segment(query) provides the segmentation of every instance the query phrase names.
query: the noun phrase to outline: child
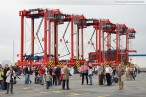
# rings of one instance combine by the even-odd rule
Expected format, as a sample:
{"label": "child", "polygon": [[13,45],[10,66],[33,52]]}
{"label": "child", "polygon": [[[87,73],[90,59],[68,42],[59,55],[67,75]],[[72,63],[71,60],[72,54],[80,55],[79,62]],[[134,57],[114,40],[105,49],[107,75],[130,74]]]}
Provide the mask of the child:
{"label": "child", "polygon": [[48,70],[45,78],[46,82],[46,89],[49,89],[51,81],[52,76],[51,76],[49,71]]}

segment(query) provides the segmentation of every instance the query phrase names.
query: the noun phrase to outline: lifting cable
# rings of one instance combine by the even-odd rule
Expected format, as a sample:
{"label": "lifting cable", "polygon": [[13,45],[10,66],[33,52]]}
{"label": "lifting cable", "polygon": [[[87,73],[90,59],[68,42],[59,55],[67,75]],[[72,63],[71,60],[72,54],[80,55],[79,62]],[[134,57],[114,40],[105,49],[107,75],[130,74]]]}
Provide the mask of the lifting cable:
{"label": "lifting cable", "polygon": [[[86,45],[84,44],[84,46],[86,49],[84,50],[84,52],[89,51],[91,49],[91,46],[88,46],[88,44]],[[86,30],[84,30],[84,34],[86,38],[87,38],[87,36],[85,32],[86,32]],[[93,40],[90,38],[91,41]],[[93,46],[93,49],[94,49],[94,46]],[[88,39],[87,39],[88,40]],[[88,48],[88,49],[87,49]]]}
{"label": "lifting cable", "polygon": [[42,20],[41,20],[37,30],[36,33],[37,38],[41,47],[41,48],[44,53],[43,47],[41,43],[40,39],[38,35],[39,32],[43,22],[43,17]]}
{"label": "lifting cable", "polygon": [[31,40],[29,38],[27,41],[27,39],[26,35],[27,37],[26,30],[26,26],[28,28],[30,32],[31,32],[31,31],[26,19],[25,20],[25,33],[24,31],[25,35],[25,51],[26,53],[30,50],[31,44],[29,46],[27,50],[26,47],[26,42],[29,41]]}
{"label": "lifting cable", "polygon": [[96,52],[96,49],[94,45],[92,45],[92,41],[93,43],[92,39],[95,33],[96,29],[95,28],[92,34],[90,39],[91,43],[91,44],[93,47]]}
{"label": "lifting cable", "polygon": [[[63,52],[65,48],[65,46],[64,46],[64,42],[62,43],[62,42],[60,42],[58,43],[58,49],[60,45],[62,46],[60,48],[63,48],[61,49],[62,51],[61,52]],[[59,32],[60,33],[60,36],[58,35],[58,37],[59,39],[62,39],[62,36],[61,35],[63,35],[63,32],[58,25],[58,27],[60,31]],[[60,40],[59,40],[60,41]],[[62,47],[63,46],[63,47]]]}
{"label": "lifting cable", "polygon": [[[35,51],[38,52],[40,51],[40,47],[38,43],[37,42],[36,40],[35,42],[38,48],[39,49]],[[43,53],[43,52],[39,53],[35,53],[34,55],[35,55]]]}
{"label": "lifting cable", "polygon": [[[112,41],[115,43],[116,43],[116,40],[117,38]],[[120,45],[120,47],[124,49],[124,47]],[[120,40],[121,40],[121,39],[120,38]],[[112,47],[112,46],[111,45],[111,47]],[[114,48],[114,50],[115,50],[115,49]]]}
{"label": "lifting cable", "polygon": [[[105,35],[104,41],[108,43],[109,45],[109,43],[106,39],[108,35],[106,37]],[[115,49],[110,43],[111,49],[112,47],[115,51]],[[114,43],[114,40],[113,41]]]}
{"label": "lifting cable", "polygon": [[[31,31],[29,26],[25,18],[25,48],[26,46],[26,42],[32,40],[30,39],[27,40],[26,35],[26,27],[28,27],[29,31]],[[26,54],[30,49],[31,45],[31,44],[30,44],[27,50],[25,49]],[[38,33],[40,29],[40,27],[39,27],[36,34],[37,36],[37,38],[39,38],[38,35]],[[36,41],[35,41],[38,47],[39,47]],[[38,54],[40,53],[37,53],[34,55]],[[41,22],[40,25],[39,26],[42,24]],[[44,21],[40,21],[42,22]],[[41,53],[43,53],[42,51]],[[41,43],[40,42],[40,44],[41,44]]]}
{"label": "lifting cable", "polygon": [[65,40],[65,36],[67,31],[70,24],[70,22],[68,22],[67,26],[62,37],[63,37],[63,40],[65,44],[65,46],[68,52],[68,54],[63,55],[58,58],[64,57],[71,54],[70,53],[70,52]]}
{"label": "lifting cable", "polygon": [[123,37],[122,40],[119,36],[119,38],[121,42],[119,43],[121,43],[120,46],[123,50],[125,48],[122,46],[123,40],[122,42]]}
{"label": "lifting cable", "polygon": [[26,52],[28,52],[30,50],[31,46],[30,44]]}
{"label": "lifting cable", "polygon": [[[91,43],[90,47],[87,43],[87,46],[86,44],[82,44],[85,46],[83,47],[87,49],[83,50],[85,51],[83,52],[90,51],[93,46],[94,51],[95,50],[95,46],[93,45],[92,44],[92,39],[95,32],[95,28],[93,32],[93,33],[90,39]],[[88,41],[88,37],[86,36],[89,36],[85,34],[88,34],[86,32],[88,31],[84,30],[84,35],[87,39]],[[83,54],[86,56],[88,56],[88,53]],[[83,59],[87,59],[89,58],[85,58]]]}
{"label": "lifting cable", "polygon": [[[28,24],[25,18],[25,34],[26,34],[26,25],[30,32],[31,32],[30,26]],[[30,41],[31,39],[28,39],[29,40],[25,39],[25,44],[27,41]],[[26,35],[25,35],[26,36]],[[26,37],[25,37],[26,38]]]}

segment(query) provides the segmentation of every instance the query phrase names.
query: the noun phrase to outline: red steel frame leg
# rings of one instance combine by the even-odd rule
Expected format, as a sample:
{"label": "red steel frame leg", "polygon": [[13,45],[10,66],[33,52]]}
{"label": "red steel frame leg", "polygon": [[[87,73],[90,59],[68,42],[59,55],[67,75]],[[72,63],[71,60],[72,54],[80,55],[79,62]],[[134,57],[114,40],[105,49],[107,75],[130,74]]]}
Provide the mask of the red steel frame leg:
{"label": "red steel frame leg", "polygon": [[118,59],[119,55],[119,33],[118,28],[119,30],[119,25],[117,23],[116,32],[116,64],[119,64],[119,57]]}
{"label": "red steel frame leg", "polygon": [[[48,54],[51,55],[51,23],[49,19],[48,22]],[[49,56],[49,60],[50,62],[50,58]]]}
{"label": "red steel frame leg", "polygon": [[102,53],[101,56],[102,54],[101,61],[103,64],[105,61],[105,56],[104,43],[104,32],[102,30],[102,34],[101,32],[102,35],[101,37],[102,39],[102,51],[101,51]]}
{"label": "red steel frame leg", "polygon": [[108,33],[107,36],[107,50],[111,50],[111,33]]}
{"label": "red steel frame leg", "polygon": [[73,15],[71,18],[71,62],[73,62],[74,56],[74,21],[73,23],[74,19],[73,21]]}
{"label": "red steel frame leg", "polygon": [[84,58],[84,43],[83,30],[83,26],[81,29],[81,39],[82,43],[81,41],[82,47],[82,61]]}
{"label": "red steel frame leg", "polygon": [[79,48],[79,27],[77,25],[77,53],[76,57],[77,55],[77,60],[79,60],[79,54],[80,56],[79,51],[80,51]]}
{"label": "red steel frame leg", "polygon": [[99,61],[98,59],[100,65],[101,63],[101,55],[102,57],[101,52],[101,19],[99,22],[98,33],[99,31],[99,38],[98,36],[99,42]]}
{"label": "red steel frame leg", "polygon": [[56,20],[54,23],[54,64],[55,66],[58,65],[58,28],[57,30],[58,26]]}
{"label": "red steel frame leg", "polygon": [[34,18],[31,18],[31,55],[34,55]]}
{"label": "red steel frame leg", "polygon": [[45,12],[44,15],[44,62],[48,61],[47,60],[47,12]]}
{"label": "red steel frame leg", "polygon": [[21,13],[21,38],[20,51],[20,61],[23,62],[24,49],[24,16],[22,11]]}
{"label": "red steel frame leg", "polygon": [[[99,32],[97,27],[95,28],[96,30],[96,54],[99,55]],[[99,56],[97,56],[96,59],[97,60],[99,61]],[[91,42],[91,44],[92,44],[92,43]]]}
{"label": "red steel frame leg", "polygon": [[128,37],[129,31],[126,31],[126,59],[127,59],[126,61],[128,64],[129,60],[129,56],[128,58],[129,52],[129,41]]}

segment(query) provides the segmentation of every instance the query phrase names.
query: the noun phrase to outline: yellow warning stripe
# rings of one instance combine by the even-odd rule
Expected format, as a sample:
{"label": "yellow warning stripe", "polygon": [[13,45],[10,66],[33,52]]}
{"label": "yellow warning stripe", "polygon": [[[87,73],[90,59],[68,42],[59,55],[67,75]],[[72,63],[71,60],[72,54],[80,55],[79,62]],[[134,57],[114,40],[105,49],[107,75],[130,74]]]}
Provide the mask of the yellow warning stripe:
{"label": "yellow warning stripe", "polygon": [[54,68],[54,62],[49,62],[50,67],[53,68]]}
{"label": "yellow warning stripe", "polygon": [[107,65],[108,63],[109,62],[104,62],[104,65]]}
{"label": "yellow warning stripe", "polygon": [[57,63],[60,65],[58,66],[62,66],[63,63],[61,62]]}
{"label": "yellow warning stripe", "polygon": [[80,67],[80,62],[76,62],[76,65],[78,72]]}

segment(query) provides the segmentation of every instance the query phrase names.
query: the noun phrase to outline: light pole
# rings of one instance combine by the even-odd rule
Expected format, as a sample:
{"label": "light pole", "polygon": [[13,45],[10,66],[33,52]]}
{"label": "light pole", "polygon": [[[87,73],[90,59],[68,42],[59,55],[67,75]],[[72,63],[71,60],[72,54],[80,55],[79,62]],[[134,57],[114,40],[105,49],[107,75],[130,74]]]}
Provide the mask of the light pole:
{"label": "light pole", "polygon": [[12,59],[12,65],[16,64],[15,63],[14,60],[15,62],[15,57],[14,59],[15,55],[14,57],[15,53],[15,43],[13,39],[13,46]]}

